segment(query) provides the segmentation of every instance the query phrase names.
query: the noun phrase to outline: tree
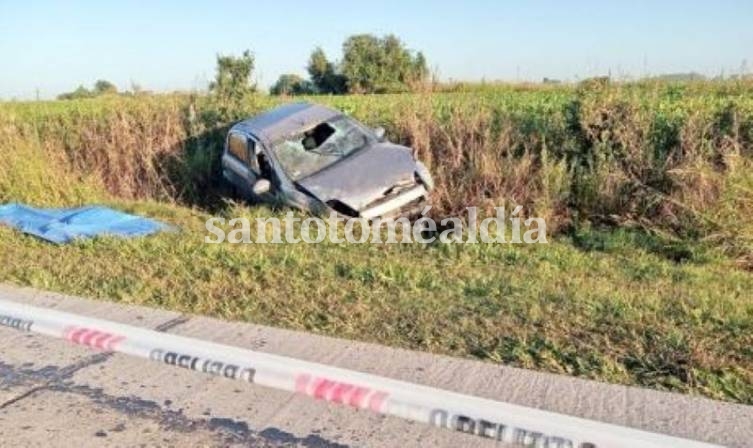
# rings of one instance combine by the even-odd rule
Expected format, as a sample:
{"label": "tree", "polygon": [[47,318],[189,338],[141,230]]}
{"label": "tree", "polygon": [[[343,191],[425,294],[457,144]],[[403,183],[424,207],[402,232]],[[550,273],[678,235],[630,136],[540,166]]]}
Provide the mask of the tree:
{"label": "tree", "polygon": [[93,92],[95,96],[107,94],[117,94],[118,91],[116,86],[112,83],[106,80],[99,79],[95,83]]}
{"label": "tree", "polygon": [[307,68],[308,73],[315,88],[318,93],[333,94],[341,94],[346,92],[346,81],[344,77],[336,71],[335,64],[328,60],[324,52],[320,47],[316,47],[310,56]]}
{"label": "tree", "polygon": [[282,74],[274,85],[270,90],[271,95],[305,95],[314,93],[314,86],[311,81],[305,80],[301,76],[294,74]]}
{"label": "tree", "polygon": [[252,74],[255,67],[255,59],[253,54],[248,49],[239,57],[217,55],[217,63],[215,79],[209,86],[211,92],[223,100],[240,101],[249,93],[255,92],[256,86],[251,83]]}
{"label": "tree", "polygon": [[72,100],[86,98],[90,98],[94,96],[93,92],[88,89],[81,84],[75,91],[63,93],[57,96],[57,99],[62,100]]}
{"label": "tree", "polygon": [[428,80],[430,75],[427,62],[423,52],[419,51],[413,60],[413,73],[416,77],[415,81],[419,81],[419,82]]}
{"label": "tree", "polygon": [[60,100],[69,100],[86,98],[90,98],[107,94],[117,94],[118,92],[117,87],[109,81],[100,79],[96,81],[92,90],[89,90],[81,84],[75,91],[63,93],[56,97]]}
{"label": "tree", "polygon": [[342,74],[347,81],[347,87],[349,91],[359,93],[380,93],[406,91],[410,89],[410,83],[425,81],[429,73],[424,55],[420,52],[414,55],[396,36],[390,35],[380,38],[370,34],[361,34],[349,37],[343,44],[343,59],[341,65]]}

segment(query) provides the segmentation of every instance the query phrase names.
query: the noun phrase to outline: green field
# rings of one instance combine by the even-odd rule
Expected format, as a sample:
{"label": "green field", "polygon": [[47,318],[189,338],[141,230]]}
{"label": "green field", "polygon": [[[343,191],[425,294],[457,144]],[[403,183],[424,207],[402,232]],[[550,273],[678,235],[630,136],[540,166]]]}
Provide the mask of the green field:
{"label": "green field", "polygon": [[435,215],[457,215],[465,206],[524,205],[526,214],[547,218],[551,236],[549,245],[333,245],[212,245],[203,243],[208,216],[280,216],[286,212],[221,200],[216,157],[228,124],[285,99],[253,95],[239,104],[221,104],[209,97],[188,95],[98,98],[78,101],[0,104],[0,202],[19,201],[40,205],[70,205],[98,202],[161,219],[180,227],[180,231],[129,241],[105,238],[57,247],[0,227],[0,280],[36,287],[272,325],[615,382],[697,394],[746,404],[753,404],[753,84],[728,82],[718,83],[557,86],[474,86],[454,92],[309,98],[344,110],[372,125],[383,125],[392,139],[414,146],[436,175]]}

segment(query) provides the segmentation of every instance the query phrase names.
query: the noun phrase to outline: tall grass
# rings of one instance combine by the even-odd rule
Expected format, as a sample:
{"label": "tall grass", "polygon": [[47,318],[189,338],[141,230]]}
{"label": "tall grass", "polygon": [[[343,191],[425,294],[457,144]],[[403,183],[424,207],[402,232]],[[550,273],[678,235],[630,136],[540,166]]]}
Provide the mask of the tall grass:
{"label": "tall grass", "polygon": [[[586,221],[638,227],[680,238],[708,239],[725,243],[743,258],[750,247],[750,189],[753,152],[753,102],[750,83],[699,83],[681,84],[650,83],[622,85],[595,83],[578,86],[541,87],[489,86],[455,92],[372,96],[314,97],[307,100],[328,104],[371,124],[385,126],[393,140],[412,146],[436,175],[435,214],[456,214],[470,204],[485,208],[512,203],[523,205],[527,213],[547,217],[551,229],[571,229]],[[37,190],[42,201],[86,200],[71,193],[70,177],[88,180],[86,184],[100,186],[109,196],[130,199],[148,198],[206,205],[214,201],[219,174],[217,162],[225,131],[232,122],[274,106],[285,99],[256,96],[230,108],[204,96],[174,95],[131,98],[108,98],[63,102],[7,104],[0,106],[0,124],[7,137],[2,142],[3,153],[13,155],[0,161],[10,180],[19,172],[15,164],[36,164],[37,175],[50,181],[23,186],[24,196],[8,186],[0,194],[23,198]],[[24,181],[10,181],[16,190]]]}

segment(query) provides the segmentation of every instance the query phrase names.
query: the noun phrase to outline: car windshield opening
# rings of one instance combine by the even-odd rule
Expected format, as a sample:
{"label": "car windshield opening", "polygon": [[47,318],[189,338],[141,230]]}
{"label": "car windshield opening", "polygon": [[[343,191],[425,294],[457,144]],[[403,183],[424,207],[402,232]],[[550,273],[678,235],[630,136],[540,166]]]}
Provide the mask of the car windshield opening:
{"label": "car windshield opening", "polygon": [[341,117],[324,122],[302,132],[296,133],[274,144],[274,151],[282,167],[291,179],[295,181],[315,173],[331,165],[367,144],[370,138],[366,131],[356,122],[346,117]]}

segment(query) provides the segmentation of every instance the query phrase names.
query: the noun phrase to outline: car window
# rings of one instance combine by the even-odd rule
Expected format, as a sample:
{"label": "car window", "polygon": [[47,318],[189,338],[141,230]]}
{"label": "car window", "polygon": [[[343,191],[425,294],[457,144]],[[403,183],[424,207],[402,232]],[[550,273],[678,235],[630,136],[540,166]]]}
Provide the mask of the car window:
{"label": "car window", "polygon": [[252,139],[248,139],[243,134],[231,133],[228,139],[228,152],[234,157],[245,164],[249,168],[257,174],[261,173],[260,172],[258,161],[255,155],[255,148],[256,142]]}
{"label": "car window", "polygon": [[285,171],[293,180],[297,180],[319,171],[336,162],[369,143],[371,137],[363,127],[356,122],[346,117],[342,117],[320,124],[303,132],[297,133],[276,143],[274,147],[277,158]]}
{"label": "car window", "polygon": [[233,156],[239,160],[248,164],[249,160],[249,154],[247,140],[243,134],[231,133],[228,139],[228,152]]}

